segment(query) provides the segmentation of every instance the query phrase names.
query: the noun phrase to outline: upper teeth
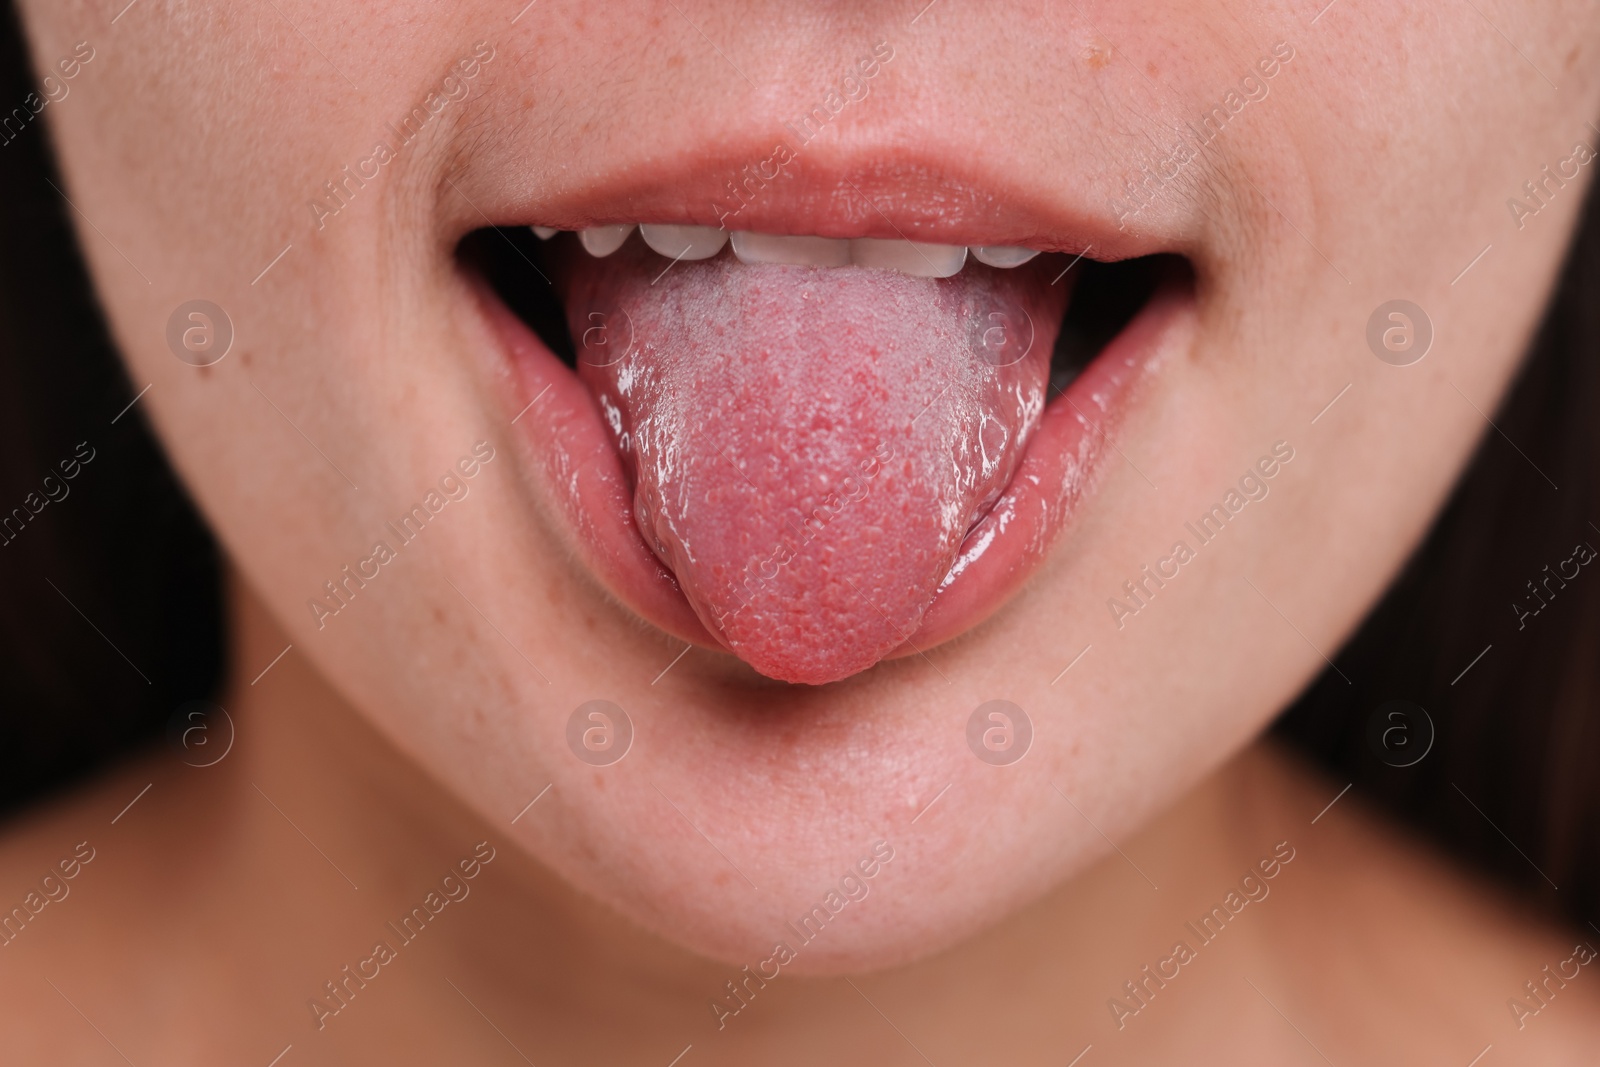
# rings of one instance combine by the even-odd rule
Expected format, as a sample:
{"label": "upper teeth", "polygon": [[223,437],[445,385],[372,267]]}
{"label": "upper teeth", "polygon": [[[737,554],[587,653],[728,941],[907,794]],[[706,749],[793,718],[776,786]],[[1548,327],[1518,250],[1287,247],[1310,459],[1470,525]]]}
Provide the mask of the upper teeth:
{"label": "upper teeth", "polygon": [[773,263],[828,267],[843,266],[851,263],[850,241],[812,236],[779,236],[737,231],[731,238],[735,257],[746,263]]}
{"label": "upper teeth", "polygon": [[[701,260],[717,255],[730,240],[734,256],[746,264],[785,264],[821,267],[853,265],[896,270],[910,275],[939,278],[950,277],[963,269],[969,247],[902,240],[869,238],[839,239],[814,236],[780,236],[702,226],[658,224],[642,224],[637,227],[645,244],[657,253],[675,260]],[[635,227],[627,224],[591,227],[578,232],[580,243],[594,257],[605,257],[620,248]],[[991,267],[1008,268],[1024,264],[1039,254],[1035,249],[1001,246],[971,246],[972,257]],[[542,240],[557,232],[546,227],[532,227]]]}
{"label": "upper teeth", "polygon": [[727,242],[729,237],[728,231],[720,228],[686,225],[641,225],[639,229],[642,238],[650,248],[660,254],[674,259],[698,260],[710,258],[718,253]]}
{"label": "upper teeth", "polygon": [[966,246],[957,246],[914,242],[907,240],[860,238],[849,241],[852,263],[861,266],[893,269],[912,275],[934,277],[949,277],[960,271],[966,260],[967,250]]}
{"label": "upper teeth", "polygon": [[970,249],[975,258],[991,267],[1004,268],[1015,267],[1027,262],[1039,254],[1037,250],[1019,247],[993,246],[975,246]]}
{"label": "upper teeth", "polygon": [[611,225],[591,228],[580,231],[579,236],[584,248],[593,256],[604,257],[617,250],[626,239],[633,228],[631,225]]}

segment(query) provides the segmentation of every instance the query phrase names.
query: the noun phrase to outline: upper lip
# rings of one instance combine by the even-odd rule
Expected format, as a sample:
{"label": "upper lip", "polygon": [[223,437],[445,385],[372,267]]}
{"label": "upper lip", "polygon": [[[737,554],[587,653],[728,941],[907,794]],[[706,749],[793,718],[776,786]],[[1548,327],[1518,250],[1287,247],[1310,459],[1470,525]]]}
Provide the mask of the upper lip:
{"label": "upper lip", "polygon": [[[460,213],[462,231],[484,225],[542,225],[566,231],[619,223],[698,225],[764,233],[902,239],[954,245],[1019,246],[1110,261],[1181,249],[1176,235],[1151,229],[1133,233],[1119,228],[1109,200],[1103,206],[1081,199],[1048,178],[954,146],[936,145],[918,150],[866,140],[802,147],[783,167],[768,165],[782,136],[770,134],[677,146],[664,156],[647,145],[545,176],[554,187],[532,190],[522,183],[484,187],[485,175],[462,174],[453,184],[472,187],[471,204]],[[777,174],[739,200],[727,187],[760,168],[763,174]]]}

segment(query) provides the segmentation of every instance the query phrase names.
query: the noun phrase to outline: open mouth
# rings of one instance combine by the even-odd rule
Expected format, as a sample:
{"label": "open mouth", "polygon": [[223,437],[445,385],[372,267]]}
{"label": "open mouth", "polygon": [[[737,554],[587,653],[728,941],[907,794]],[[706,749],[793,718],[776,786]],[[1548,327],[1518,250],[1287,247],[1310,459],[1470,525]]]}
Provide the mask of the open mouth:
{"label": "open mouth", "polygon": [[647,621],[688,641],[733,653],[763,675],[786,682],[822,684],[847,678],[885,659],[925,650],[978,625],[1014,593],[1045,556],[1093,483],[1130,398],[1192,306],[1192,276],[1184,259],[1165,253],[1101,263],[1088,254],[1010,246],[931,244],[878,236],[772,235],[704,226],[605,224],[568,232],[522,226],[480,229],[463,239],[458,254],[506,351],[515,387],[511,414],[569,528],[571,546],[611,593]]}

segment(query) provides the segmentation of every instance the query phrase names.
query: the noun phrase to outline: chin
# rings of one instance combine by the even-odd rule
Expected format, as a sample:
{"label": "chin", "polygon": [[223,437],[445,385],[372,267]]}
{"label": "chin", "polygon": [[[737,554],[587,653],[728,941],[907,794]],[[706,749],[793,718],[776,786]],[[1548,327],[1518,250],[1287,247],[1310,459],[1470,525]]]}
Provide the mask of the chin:
{"label": "chin", "polygon": [[[925,743],[934,776],[892,765],[904,761],[858,757],[855,783],[840,774],[813,777],[795,772],[741,773],[716,760],[692,777],[668,764],[653,772],[641,765],[599,794],[587,783],[557,784],[583,801],[543,816],[561,822],[560,836],[536,837],[524,843],[566,881],[659,938],[727,967],[731,978],[747,966],[755,973],[822,976],[859,973],[894,967],[942,952],[1011,915],[1098,858],[1102,842],[1087,825],[1067,823],[1070,808],[1040,803],[1053,797],[1043,756],[1024,775],[1009,774]],[[707,812],[738,813],[721,819]]]}

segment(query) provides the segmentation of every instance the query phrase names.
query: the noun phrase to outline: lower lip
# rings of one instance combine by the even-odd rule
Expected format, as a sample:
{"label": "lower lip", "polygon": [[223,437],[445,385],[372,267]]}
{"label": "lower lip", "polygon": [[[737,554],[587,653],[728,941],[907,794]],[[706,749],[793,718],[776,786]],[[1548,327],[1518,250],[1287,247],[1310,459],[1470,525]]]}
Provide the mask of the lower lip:
{"label": "lower lip", "polygon": [[[910,655],[962,634],[996,612],[1037,568],[1093,490],[1111,444],[1149,373],[1165,354],[1180,345],[1193,321],[1193,294],[1186,284],[1170,281],[1157,290],[1140,312],[1046,409],[1010,486],[964,541],[955,569],[930,605],[921,627],[894,656]],[[687,642],[720,651],[723,647],[696,616],[672,576],[643,541],[633,520],[632,487],[589,389],[495,294],[484,279],[474,276],[471,283],[512,374],[506,412],[525,447],[523,459],[544,500],[555,505],[567,545],[610,592],[650,624]]]}
{"label": "lower lip", "polygon": [[1033,574],[1097,485],[1102,468],[1125,419],[1162,356],[1184,346],[1193,324],[1194,294],[1186,278],[1164,281],[1141,310],[1048,406],[1006,491],[965,539],[953,573],[930,606],[918,631],[896,655],[907,655],[958,636],[987,619]]}

